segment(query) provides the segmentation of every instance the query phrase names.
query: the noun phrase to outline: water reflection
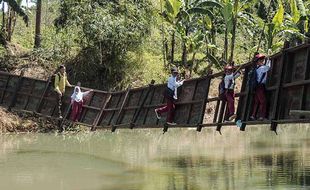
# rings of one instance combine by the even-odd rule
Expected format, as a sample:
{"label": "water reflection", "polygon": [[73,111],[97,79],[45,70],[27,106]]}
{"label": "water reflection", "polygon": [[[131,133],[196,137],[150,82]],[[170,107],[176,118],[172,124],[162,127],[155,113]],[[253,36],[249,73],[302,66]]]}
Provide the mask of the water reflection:
{"label": "water reflection", "polygon": [[181,129],[172,129],[163,136],[161,129],[143,130],[120,130],[115,133],[107,131],[101,131],[94,133],[64,134],[36,134],[6,135],[0,136],[0,189],[111,189],[137,189],[141,190],[162,189],[172,190],[177,189],[189,189],[193,190],[208,189],[310,189],[310,141],[309,137],[310,129],[307,125],[297,125],[293,126],[280,126],[278,136],[268,130],[268,126],[254,127],[247,128],[247,132],[240,132],[234,127],[224,127],[222,136],[216,133],[214,129],[204,129],[200,134],[193,130]]}

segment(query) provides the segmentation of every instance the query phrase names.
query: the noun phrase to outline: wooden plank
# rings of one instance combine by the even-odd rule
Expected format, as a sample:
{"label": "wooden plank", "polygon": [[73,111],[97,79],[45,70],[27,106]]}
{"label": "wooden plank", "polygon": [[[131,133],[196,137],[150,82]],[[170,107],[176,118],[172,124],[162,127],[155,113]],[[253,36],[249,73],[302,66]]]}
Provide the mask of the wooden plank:
{"label": "wooden plank", "polygon": [[[203,100],[194,100],[194,101],[178,102],[174,104],[177,105],[182,105],[191,104],[195,104],[203,102]],[[166,105],[165,103],[162,103],[160,104],[144,105],[144,108],[153,108],[160,107]],[[124,107],[123,110],[132,110],[137,109],[141,106],[132,106],[128,107]],[[106,111],[117,111],[121,108],[108,108],[106,109],[104,110]]]}
{"label": "wooden plank", "polygon": [[310,119],[285,119],[281,120],[273,120],[272,122],[279,124],[285,124],[294,123],[292,124],[301,123],[310,123]]}
{"label": "wooden plank", "polygon": [[[150,83],[146,93],[139,107],[136,111],[132,120],[130,124],[130,128],[132,129],[135,125],[135,123],[137,120],[143,107],[144,107],[144,105],[149,95],[149,94],[153,88],[155,81],[156,80],[152,80],[151,83]],[[143,94],[143,90],[139,99],[139,102]]]}
{"label": "wooden plank", "polygon": [[[148,109],[147,110],[143,120],[143,124],[145,124],[147,118],[150,108]],[[151,95],[149,105],[152,103],[155,92],[155,88],[153,88],[153,93]]]}
{"label": "wooden plank", "polygon": [[[162,101],[161,102],[162,104],[160,105],[166,105],[166,99],[164,94],[162,97]],[[160,124],[159,123],[159,119],[157,117],[156,119],[156,125]],[[163,107],[161,106],[157,106],[159,105],[155,106],[153,107]],[[166,119],[169,113],[167,111],[167,114]],[[164,132],[166,130],[167,132],[167,129],[164,128]],[[167,88],[166,86],[165,88]]]}
{"label": "wooden plank", "polygon": [[[140,113],[140,111],[145,102],[143,102],[144,98],[142,99],[144,91],[146,90],[144,89],[142,90],[141,90],[137,105],[138,105],[140,106],[136,106],[138,107],[133,110],[135,110],[132,118],[130,123],[131,127],[130,125],[131,130],[133,128],[135,124],[133,123],[135,123],[134,120],[136,120],[135,117],[138,118],[138,117]],[[149,87],[147,90],[147,95],[146,93],[145,98],[147,98],[149,91]],[[126,110],[126,108],[130,107],[129,106],[123,109]],[[141,98],[142,100],[141,104],[140,104]]]}
{"label": "wooden plank", "polygon": [[[242,110],[241,108],[242,115],[241,116],[242,124],[240,128],[241,131],[244,131],[246,126],[246,121],[247,121],[252,110],[252,105],[253,95],[249,87],[247,86],[245,89],[246,94],[244,98],[244,102],[241,103],[245,105],[244,106]],[[252,65],[251,67],[246,68],[245,76],[243,80],[248,80],[248,77],[249,73],[253,67]],[[237,103],[240,104],[240,103],[241,102]],[[251,64],[253,65],[253,63]]]}
{"label": "wooden plank", "polygon": [[18,81],[13,93],[11,101],[8,107],[9,112],[13,106],[14,107],[16,102],[17,96],[17,92],[20,90],[23,79],[24,74],[24,70],[22,70],[19,76]]}
{"label": "wooden plank", "polygon": [[304,116],[310,116],[310,110],[290,110],[289,115]]}
{"label": "wooden plank", "polygon": [[[33,80],[32,81],[32,82],[30,94],[32,94],[33,90],[35,86],[35,82],[37,81]],[[28,96],[26,102],[25,107],[24,105],[24,110],[27,110],[27,105],[28,107],[29,100],[31,96]]]}
{"label": "wooden plank", "polygon": [[[304,110],[306,108],[308,87],[308,85],[305,85],[302,90],[302,100],[300,109]],[[306,71],[305,75],[304,80],[307,80],[309,78],[310,68],[309,64],[310,62],[310,49],[308,46],[307,51],[307,55],[305,63],[306,65]],[[310,80],[309,81],[310,83]]]}
{"label": "wooden plank", "polygon": [[305,43],[297,46],[291,47],[286,48],[286,51],[289,52],[295,52],[301,49],[307,48],[310,47],[310,43],[308,42],[309,43]]}
{"label": "wooden plank", "polygon": [[213,119],[213,123],[216,123],[218,117],[218,113],[220,105],[220,102],[222,101],[218,100],[217,101],[216,106]]}
{"label": "wooden plank", "polygon": [[[110,125],[112,121],[115,114],[115,111],[118,110],[120,109],[118,108],[117,108],[120,102],[122,95],[123,94],[119,94],[118,100],[116,106],[115,110],[114,109],[111,117],[108,122],[108,125]],[[111,93],[111,95],[116,95],[112,93]],[[107,108],[106,111],[109,111]],[[112,99],[112,96],[111,97]]]}
{"label": "wooden plank", "polygon": [[10,76],[9,74],[7,77],[5,88],[5,90],[4,88],[1,96],[0,103],[1,105],[3,102],[4,97],[7,90],[8,85],[11,77]]}
{"label": "wooden plank", "polygon": [[201,109],[199,123],[197,123],[198,126],[196,130],[200,132],[202,128],[201,124],[203,123],[206,107],[209,93],[209,92],[211,81],[211,77],[209,76],[207,76],[206,81],[206,87],[203,101]]}
{"label": "wooden plank", "polygon": [[[272,120],[278,120],[279,118],[280,113],[280,109],[283,107],[280,105],[281,101],[279,101],[281,94],[282,90],[281,86],[282,86],[284,81],[286,77],[286,70],[292,68],[287,68],[288,54],[286,50],[284,49],[283,48],[282,54],[280,68],[280,80],[279,80],[277,85],[277,89],[275,93],[275,98],[273,102],[273,110],[274,110],[271,117]],[[276,132],[277,128],[277,124],[276,122],[272,122],[270,128],[271,130]]]}
{"label": "wooden plank", "polygon": [[[87,105],[84,105],[81,107],[89,109],[94,110],[100,111],[102,109],[100,108]],[[106,109],[105,111],[107,111]]]}
{"label": "wooden plank", "polygon": [[[128,100],[128,99],[130,92],[130,88],[128,88],[125,95],[124,99],[121,105],[120,109],[116,118],[116,120],[115,125],[119,124],[122,112],[123,112],[123,109]],[[112,132],[114,132],[116,130],[116,126],[113,126],[112,128]]]}
{"label": "wooden plank", "polygon": [[[90,100],[89,100],[87,105],[84,105],[81,107],[91,109],[99,110],[98,111],[101,109],[99,108],[92,107],[90,106],[94,97],[94,94],[96,93],[90,92],[91,93],[91,97]],[[84,110],[81,116],[80,121],[83,121],[85,117],[87,110],[87,109],[86,110],[84,109]]]}
{"label": "wooden plank", "polygon": [[238,94],[243,94],[243,96],[237,96],[237,95],[234,97],[239,97],[236,114],[237,115],[236,120],[241,120],[242,118],[242,110],[243,106],[242,102],[244,101],[246,97],[245,98],[247,86],[248,77],[244,74],[243,77],[241,88],[239,93],[235,93]]}
{"label": "wooden plank", "polygon": [[221,129],[224,116],[225,113],[226,103],[227,105],[226,100],[223,100],[221,103],[220,111],[217,124],[216,131],[222,132],[221,131]]}
{"label": "wooden plank", "polygon": [[106,100],[104,102],[99,114],[98,114],[93,123],[91,129],[91,131],[95,131],[98,125],[102,119],[102,117],[106,107],[111,99],[111,94],[108,94]]}
{"label": "wooden plank", "polygon": [[19,76],[8,72],[0,71],[1,76],[2,75],[13,76]]}
{"label": "wooden plank", "polygon": [[38,104],[36,108],[36,112],[35,110],[36,113],[40,113],[41,111],[44,98],[45,97],[48,90],[50,86],[51,80],[51,76],[47,79],[46,83],[45,88],[40,99]]}
{"label": "wooden plank", "polygon": [[[211,98],[208,98],[207,102],[209,103],[210,102],[219,101],[220,99],[220,97],[215,97]],[[241,97],[246,96],[246,92],[239,92],[241,93],[237,93],[236,92],[235,97]],[[269,90],[271,89],[266,89]]]}
{"label": "wooden plank", "polygon": [[299,86],[306,85],[310,84],[310,80],[304,80],[302,81],[298,81],[289,83],[283,84],[283,88],[288,88],[296,86]]}
{"label": "wooden plank", "polygon": [[[197,81],[195,81],[194,90],[193,94],[192,95],[191,99],[193,102],[196,94],[197,88],[199,82]],[[186,124],[189,124],[191,114],[192,110],[193,104],[190,104],[190,108],[187,115],[187,119]]]}

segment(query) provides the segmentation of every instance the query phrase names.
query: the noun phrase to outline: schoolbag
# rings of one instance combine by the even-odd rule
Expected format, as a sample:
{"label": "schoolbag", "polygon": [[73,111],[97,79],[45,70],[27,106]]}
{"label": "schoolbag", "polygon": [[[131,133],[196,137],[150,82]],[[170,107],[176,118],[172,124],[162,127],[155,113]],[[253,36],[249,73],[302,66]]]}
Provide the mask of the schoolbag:
{"label": "schoolbag", "polygon": [[60,80],[60,76],[59,73],[56,73],[55,75],[54,73],[51,77],[51,78],[50,82],[52,83],[50,83],[53,88],[55,88],[54,84],[55,85],[56,74],[57,76],[58,74],[58,76]]}
{"label": "schoolbag", "polygon": [[[225,86],[225,78],[224,76],[220,83],[218,88],[219,94],[219,96],[220,100],[224,100],[226,98],[225,95],[225,89],[226,91]],[[228,87],[230,87],[233,83],[234,81],[233,80],[235,79],[233,79],[229,81]]]}
{"label": "schoolbag", "polygon": [[255,90],[258,84],[261,84],[266,74],[266,72],[264,73],[263,74],[261,77],[259,82],[257,82],[257,74],[256,70],[260,67],[256,67],[252,69],[251,69],[248,74],[248,79],[247,83],[249,87],[250,91],[251,92],[255,92]]}

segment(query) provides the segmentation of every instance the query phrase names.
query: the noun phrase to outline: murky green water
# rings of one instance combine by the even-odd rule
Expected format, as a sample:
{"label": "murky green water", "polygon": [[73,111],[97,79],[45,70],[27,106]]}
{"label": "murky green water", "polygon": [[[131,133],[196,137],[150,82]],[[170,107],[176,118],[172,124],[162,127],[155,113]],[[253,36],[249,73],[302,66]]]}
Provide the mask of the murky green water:
{"label": "murky green water", "polygon": [[171,129],[163,136],[161,129],[143,130],[118,130],[115,134],[107,131],[99,131],[95,133],[65,134],[34,134],[0,135],[0,190],[13,190],[17,189],[30,190],[95,190],[112,189],[116,190],[131,189],[145,190],[162,189],[168,190],[181,189],[201,190],[210,189],[292,189],[310,189],[310,126],[304,125],[295,125],[293,126],[280,126],[278,136],[269,131],[267,126],[255,127],[249,127],[246,132],[241,132],[234,127],[223,128],[223,136],[216,133],[214,128],[204,130],[199,134],[195,130],[179,129]]}

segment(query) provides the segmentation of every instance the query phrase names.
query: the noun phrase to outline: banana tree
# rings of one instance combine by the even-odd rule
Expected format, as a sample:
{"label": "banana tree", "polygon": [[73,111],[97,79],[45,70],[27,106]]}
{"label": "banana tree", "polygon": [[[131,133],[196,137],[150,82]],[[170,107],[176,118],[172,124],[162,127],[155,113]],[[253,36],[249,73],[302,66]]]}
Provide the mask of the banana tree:
{"label": "banana tree", "polygon": [[[223,8],[221,12],[222,12],[222,18],[225,25],[225,30],[224,49],[224,53],[223,58],[229,62],[230,62],[234,59],[235,45],[237,30],[237,26],[241,24],[243,26],[239,28],[243,29],[245,28],[249,31],[248,25],[253,25],[254,19],[252,15],[249,11],[255,5],[260,1],[254,0],[242,0],[244,1],[236,0],[221,0],[222,2]],[[229,44],[229,39],[230,41],[230,55],[228,60]]]}
{"label": "banana tree", "polygon": [[282,1],[278,1],[278,8],[272,20],[272,22],[267,24],[267,31],[266,29],[265,34],[266,42],[265,51],[268,51],[270,49],[274,51],[279,49],[279,48],[283,46],[284,41],[292,41],[297,38],[301,39],[305,37],[303,34],[303,30],[307,31],[307,28],[301,30],[298,26],[299,22],[300,23],[304,21],[300,19],[306,16],[302,16],[300,15],[305,15],[305,12],[302,7],[297,0],[291,0],[289,1],[290,9],[290,15],[287,10],[286,12],[285,10]]}
{"label": "banana tree", "polygon": [[[179,0],[165,0],[164,5],[164,11],[162,8],[162,1],[161,4],[161,14],[165,20],[167,22],[172,26],[171,43],[170,62],[172,64],[174,63],[174,59],[175,43],[175,27],[179,21],[180,18],[178,16],[179,13],[182,5],[182,2]],[[162,24],[162,33],[164,36],[163,22]],[[163,46],[163,47],[165,46],[163,41]],[[164,41],[165,37],[163,37],[163,39]],[[167,49],[166,51],[168,51]]]}
{"label": "banana tree", "polygon": [[[181,64],[185,67],[185,71],[191,76],[193,69],[196,70],[198,64],[202,61],[196,61],[195,56],[198,51],[203,47],[207,49],[212,49],[207,46],[210,42],[215,44],[215,36],[216,30],[213,24],[217,17],[216,13],[219,13],[219,9],[223,6],[218,2],[210,0],[208,1],[193,1],[189,0],[183,3],[179,15],[179,21],[176,26],[176,30],[178,35],[182,42],[182,59]],[[189,52],[193,54],[191,61],[188,62],[188,57]],[[206,54],[211,53],[215,54],[214,47],[211,51],[206,51],[205,50]],[[207,60],[213,64],[214,59],[209,59]],[[214,36],[210,38],[210,34]],[[205,42],[206,46],[202,46]],[[210,57],[209,55],[205,57]]]}
{"label": "banana tree", "polygon": [[[304,2],[301,0],[289,0],[290,8],[290,14],[291,15],[287,14],[288,19],[287,20],[289,26],[299,29],[300,33],[304,34],[308,32],[308,27],[307,29],[308,22],[306,10]],[[298,35],[296,36],[293,35],[292,37],[293,39],[291,40],[298,40]]]}

